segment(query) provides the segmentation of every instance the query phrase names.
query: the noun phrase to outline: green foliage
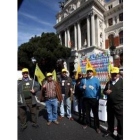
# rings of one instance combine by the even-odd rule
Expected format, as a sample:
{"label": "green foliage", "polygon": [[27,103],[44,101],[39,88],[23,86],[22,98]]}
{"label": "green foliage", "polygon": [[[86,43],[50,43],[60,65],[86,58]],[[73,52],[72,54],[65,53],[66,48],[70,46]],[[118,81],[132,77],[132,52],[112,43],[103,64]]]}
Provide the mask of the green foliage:
{"label": "green foliage", "polygon": [[19,46],[18,51],[18,66],[22,67],[26,67],[30,69],[32,69],[33,65],[31,59],[33,57],[36,59],[39,66],[43,72],[44,74],[47,70],[47,72],[51,72],[52,70],[56,68],[56,63],[57,59],[61,58],[66,59],[69,57],[70,57],[71,51],[71,49],[64,46],[60,45],[60,41],[58,37],[55,33],[42,33],[42,35],[38,37],[38,36],[33,37],[29,40],[30,41]]}

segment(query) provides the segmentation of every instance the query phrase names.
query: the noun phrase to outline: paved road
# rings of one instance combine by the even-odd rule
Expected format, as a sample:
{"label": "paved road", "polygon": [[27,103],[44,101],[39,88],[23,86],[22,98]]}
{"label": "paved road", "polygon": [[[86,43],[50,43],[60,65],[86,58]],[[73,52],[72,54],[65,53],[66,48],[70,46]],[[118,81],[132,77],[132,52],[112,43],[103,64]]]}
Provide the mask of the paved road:
{"label": "paved road", "polygon": [[[76,114],[73,114],[74,121],[70,121],[66,118],[60,120],[60,124],[58,125],[52,124],[49,126],[47,126],[47,117],[46,110],[44,106],[41,106],[38,111],[38,123],[40,127],[36,129],[31,126],[31,121],[29,113],[27,113],[28,115],[28,125],[27,129],[23,132],[20,132],[20,124],[18,119],[18,140],[115,140],[111,137],[106,138],[102,137],[102,136],[105,131],[106,130],[102,128],[104,127],[101,127],[101,134],[97,134],[95,130],[93,128],[93,120],[92,122],[92,126],[87,128],[86,130],[82,129],[82,125],[80,124],[76,121],[78,117]],[[107,126],[106,125],[106,123],[102,123],[101,121],[101,126]]]}

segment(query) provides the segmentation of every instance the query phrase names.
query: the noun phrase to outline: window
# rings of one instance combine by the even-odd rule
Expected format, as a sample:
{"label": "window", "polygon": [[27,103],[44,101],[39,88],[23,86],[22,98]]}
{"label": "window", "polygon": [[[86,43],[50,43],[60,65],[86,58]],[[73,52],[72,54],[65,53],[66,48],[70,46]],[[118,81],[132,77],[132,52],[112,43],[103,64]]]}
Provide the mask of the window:
{"label": "window", "polygon": [[123,0],[119,0],[119,3],[123,3]]}
{"label": "window", "polygon": [[119,15],[119,21],[123,21],[123,13],[122,13],[120,14]]}
{"label": "window", "polygon": [[117,23],[117,17],[115,15],[114,20],[115,18],[115,23]]}
{"label": "window", "polygon": [[114,46],[114,35],[112,34],[108,36],[109,42],[109,47]]}
{"label": "window", "polygon": [[107,20],[109,21],[108,22],[109,26],[113,25],[113,19],[111,18]]}
{"label": "window", "polygon": [[123,31],[119,32],[119,38],[120,44],[123,44]]}
{"label": "window", "polygon": [[109,11],[112,7],[112,5],[108,6],[108,7]]}

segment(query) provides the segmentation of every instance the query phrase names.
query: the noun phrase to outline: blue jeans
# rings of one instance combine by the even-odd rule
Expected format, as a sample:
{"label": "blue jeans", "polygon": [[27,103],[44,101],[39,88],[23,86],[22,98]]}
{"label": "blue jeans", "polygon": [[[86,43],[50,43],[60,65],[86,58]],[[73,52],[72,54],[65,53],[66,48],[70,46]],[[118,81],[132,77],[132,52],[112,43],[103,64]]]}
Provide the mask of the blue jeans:
{"label": "blue jeans", "polygon": [[57,119],[57,111],[58,105],[56,97],[55,99],[49,99],[44,103],[46,104],[46,108],[48,115],[48,121],[53,122],[51,121],[56,121]]}
{"label": "blue jeans", "polygon": [[66,110],[67,116],[68,118],[72,117],[71,112],[71,102],[70,97],[66,98],[65,99],[65,95],[63,93],[62,95],[63,99],[60,105],[60,114],[63,118],[65,114],[64,104],[66,104]]}

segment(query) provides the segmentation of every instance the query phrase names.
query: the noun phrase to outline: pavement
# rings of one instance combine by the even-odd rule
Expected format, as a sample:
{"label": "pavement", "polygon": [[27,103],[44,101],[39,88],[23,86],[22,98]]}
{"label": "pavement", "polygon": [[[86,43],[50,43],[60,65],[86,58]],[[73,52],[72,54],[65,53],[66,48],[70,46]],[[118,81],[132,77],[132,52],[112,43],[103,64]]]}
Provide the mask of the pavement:
{"label": "pavement", "polygon": [[29,111],[27,111],[28,125],[28,126],[22,133],[20,130],[20,121],[18,118],[18,140],[114,140],[114,138],[110,137],[103,137],[103,135],[106,131],[107,127],[107,123],[105,122],[100,122],[100,127],[101,133],[99,134],[97,134],[94,128],[93,124],[93,120],[92,118],[91,127],[87,127],[87,129],[83,129],[81,124],[77,121],[78,117],[78,115],[77,114],[73,112],[73,115],[74,121],[70,121],[69,119],[65,117],[61,120],[59,120],[60,124],[58,125],[57,125],[53,123],[49,126],[47,124],[47,115],[45,107],[43,104],[40,104],[40,106],[38,109],[38,122],[39,128],[35,128],[31,126],[31,119]]}

